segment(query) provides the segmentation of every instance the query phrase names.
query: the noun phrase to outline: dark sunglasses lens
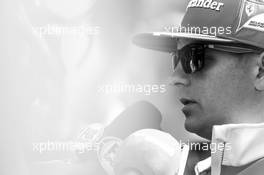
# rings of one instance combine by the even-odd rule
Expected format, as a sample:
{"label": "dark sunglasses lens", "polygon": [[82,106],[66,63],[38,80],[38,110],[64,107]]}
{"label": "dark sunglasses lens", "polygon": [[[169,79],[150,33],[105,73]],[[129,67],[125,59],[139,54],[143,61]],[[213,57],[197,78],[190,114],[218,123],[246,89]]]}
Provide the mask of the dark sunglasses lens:
{"label": "dark sunglasses lens", "polygon": [[202,69],[204,64],[204,55],[205,49],[203,45],[195,45],[191,46],[187,46],[184,48],[179,52],[179,57],[180,55],[182,67],[184,71],[186,74],[190,74],[198,71]]}

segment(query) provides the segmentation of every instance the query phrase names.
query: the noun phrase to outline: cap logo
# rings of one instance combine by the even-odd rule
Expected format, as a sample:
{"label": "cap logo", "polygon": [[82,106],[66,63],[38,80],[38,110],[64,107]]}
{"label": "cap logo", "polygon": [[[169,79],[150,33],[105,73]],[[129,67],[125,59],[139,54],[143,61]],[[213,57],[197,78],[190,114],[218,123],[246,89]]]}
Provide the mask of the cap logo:
{"label": "cap logo", "polygon": [[224,5],[224,3],[213,0],[191,0],[188,5],[187,7],[187,11],[190,8],[200,8],[209,9],[217,11],[220,11],[221,9]]}
{"label": "cap logo", "polygon": [[258,31],[264,32],[264,0],[242,0],[242,1],[239,18],[239,24],[237,28],[236,32],[238,32],[242,29],[245,28],[253,30]]}
{"label": "cap logo", "polygon": [[253,3],[248,3],[245,8],[246,13],[249,17],[250,16],[254,13],[255,9],[255,7]]}

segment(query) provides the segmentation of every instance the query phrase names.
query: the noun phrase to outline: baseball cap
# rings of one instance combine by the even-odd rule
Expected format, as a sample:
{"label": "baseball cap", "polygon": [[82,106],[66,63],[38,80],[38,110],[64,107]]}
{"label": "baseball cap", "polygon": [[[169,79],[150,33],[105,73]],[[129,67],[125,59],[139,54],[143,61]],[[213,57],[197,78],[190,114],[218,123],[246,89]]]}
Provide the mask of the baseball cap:
{"label": "baseball cap", "polygon": [[133,43],[144,48],[168,52],[176,51],[176,48],[178,39],[182,38],[205,41],[206,42],[235,43],[240,43],[249,45],[264,49],[264,0],[190,0],[187,6],[185,14],[180,26],[176,27],[169,27],[165,30],[161,32],[147,33],[138,34],[133,39]]}

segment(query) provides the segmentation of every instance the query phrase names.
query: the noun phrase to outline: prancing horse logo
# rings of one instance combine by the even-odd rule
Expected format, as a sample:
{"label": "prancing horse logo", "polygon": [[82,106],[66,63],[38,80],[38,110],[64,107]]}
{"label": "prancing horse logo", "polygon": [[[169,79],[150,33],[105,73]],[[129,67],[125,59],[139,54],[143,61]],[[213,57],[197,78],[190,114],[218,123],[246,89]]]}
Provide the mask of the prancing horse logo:
{"label": "prancing horse logo", "polygon": [[250,3],[248,3],[245,9],[247,15],[250,16],[254,13],[255,9],[254,4]]}
{"label": "prancing horse logo", "polygon": [[236,33],[240,31],[242,29],[248,29],[256,31],[264,32],[264,0],[241,0],[242,2],[241,4],[238,25],[236,31]]}

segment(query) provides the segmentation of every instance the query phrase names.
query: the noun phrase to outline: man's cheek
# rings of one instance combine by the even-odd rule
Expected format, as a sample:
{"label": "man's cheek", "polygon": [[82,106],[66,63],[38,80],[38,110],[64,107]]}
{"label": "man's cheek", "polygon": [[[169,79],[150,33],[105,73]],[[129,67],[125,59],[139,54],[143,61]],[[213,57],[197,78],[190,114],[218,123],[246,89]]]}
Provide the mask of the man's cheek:
{"label": "man's cheek", "polygon": [[223,106],[222,102],[221,101],[222,97],[218,95],[214,94],[207,94],[207,96],[204,96],[204,97],[201,102],[202,110],[204,117],[205,118],[212,118],[215,116],[213,115],[218,115],[219,111],[222,112],[223,112],[222,106]]}

